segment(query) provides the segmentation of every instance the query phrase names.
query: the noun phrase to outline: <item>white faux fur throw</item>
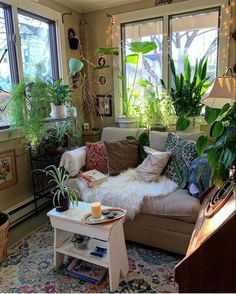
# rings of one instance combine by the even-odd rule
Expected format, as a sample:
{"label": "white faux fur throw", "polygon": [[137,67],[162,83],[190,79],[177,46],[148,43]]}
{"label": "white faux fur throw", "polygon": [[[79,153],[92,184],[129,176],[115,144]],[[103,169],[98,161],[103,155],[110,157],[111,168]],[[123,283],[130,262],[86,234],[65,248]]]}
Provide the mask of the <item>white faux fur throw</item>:
{"label": "white faux fur throw", "polygon": [[82,200],[86,202],[93,202],[98,201],[107,206],[116,207],[120,207],[127,210],[127,218],[132,220],[139,211],[145,197],[161,197],[166,196],[170,193],[177,189],[178,185],[171,180],[163,176],[160,177],[159,182],[146,183],[140,180],[139,176],[135,169],[130,169],[117,176],[112,177],[108,177],[108,180],[99,186],[92,188],[88,188],[86,183],[82,180],[78,180],[77,184],[80,191],[82,195]]}

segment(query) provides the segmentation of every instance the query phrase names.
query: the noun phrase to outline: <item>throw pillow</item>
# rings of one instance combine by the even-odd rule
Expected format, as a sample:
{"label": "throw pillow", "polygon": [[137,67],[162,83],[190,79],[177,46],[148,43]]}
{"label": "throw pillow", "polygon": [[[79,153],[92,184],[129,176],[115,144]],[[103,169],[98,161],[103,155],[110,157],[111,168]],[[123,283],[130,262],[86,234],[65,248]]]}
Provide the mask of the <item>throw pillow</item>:
{"label": "throw pillow", "polygon": [[138,144],[136,141],[126,140],[123,140],[119,141],[114,141],[104,142],[105,144],[107,158],[109,175],[117,175],[121,172],[126,170],[129,168],[133,168],[137,167],[138,163]]}
{"label": "throw pillow", "polygon": [[105,147],[104,143],[93,143],[87,142],[86,145],[86,171],[95,169],[103,173],[107,173],[108,171],[106,156]]}
{"label": "throw pillow", "polygon": [[165,151],[171,151],[171,157],[164,171],[164,174],[179,185],[180,188],[186,188],[188,184],[190,172],[190,168],[193,160],[198,156],[195,149],[195,142],[191,141],[187,141],[183,139],[172,133],[169,133],[166,142]]}
{"label": "throw pillow", "polygon": [[161,152],[151,148],[145,146],[144,149],[147,154],[147,158],[144,159],[143,163],[139,165],[136,169],[136,170],[143,181],[148,182],[154,182],[158,181],[160,176],[168,161],[172,153],[168,152]]}
{"label": "throw pillow", "polygon": [[[191,196],[199,198],[199,197],[209,186],[211,174],[211,169],[208,163],[207,156],[205,153],[202,157],[194,159],[192,163],[190,171],[189,184],[189,191],[191,195]],[[198,172],[201,168],[201,172],[200,176],[198,176]]]}

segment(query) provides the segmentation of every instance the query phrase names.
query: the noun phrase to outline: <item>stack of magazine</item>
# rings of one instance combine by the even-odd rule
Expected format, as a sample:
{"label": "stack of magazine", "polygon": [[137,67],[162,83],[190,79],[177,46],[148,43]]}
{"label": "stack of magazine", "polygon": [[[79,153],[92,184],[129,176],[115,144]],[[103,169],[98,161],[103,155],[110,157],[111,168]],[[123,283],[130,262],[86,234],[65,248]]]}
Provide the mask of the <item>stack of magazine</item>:
{"label": "stack of magazine", "polygon": [[80,280],[96,284],[100,284],[103,278],[106,274],[108,270],[105,268],[85,261],[78,259],[74,258],[68,266],[63,269],[63,273],[69,276],[80,279]]}

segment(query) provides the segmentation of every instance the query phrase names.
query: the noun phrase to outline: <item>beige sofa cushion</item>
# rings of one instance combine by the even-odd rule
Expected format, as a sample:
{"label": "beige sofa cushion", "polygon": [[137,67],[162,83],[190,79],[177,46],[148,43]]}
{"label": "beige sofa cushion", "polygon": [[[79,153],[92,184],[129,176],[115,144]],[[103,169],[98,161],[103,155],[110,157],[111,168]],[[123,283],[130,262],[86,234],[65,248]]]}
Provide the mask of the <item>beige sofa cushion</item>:
{"label": "beige sofa cushion", "polygon": [[[155,149],[159,151],[163,151],[165,150],[165,146],[168,134],[168,132],[150,131],[149,136],[150,143],[150,147]],[[177,134],[179,137],[188,141],[195,141],[199,138],[198,137],[204,134],[204,132],[197,132],[189,133],[185,132],[187,133],[177,133]]]}
{"label": "beige sofa cushion", "polygon": [[141,213],[153,214],[155,215],[164,216],[181,220],[189,222],[195,222],[197,218],[198,214],[200,210],[200,203],[199,199],[190,196],[187,190],[179,189],[165,197],[161,198],[160,197],[146,198],[142,208]]}
{"label": "beige sofa cushion", "polygon": [[108,127],[104,127],[102,133],[101,141],[115,141],[122,140],[126,139],[127,136],[133,136],[133,137],[138,139],[138,137],[146,130],[143,128],[124,128]]}

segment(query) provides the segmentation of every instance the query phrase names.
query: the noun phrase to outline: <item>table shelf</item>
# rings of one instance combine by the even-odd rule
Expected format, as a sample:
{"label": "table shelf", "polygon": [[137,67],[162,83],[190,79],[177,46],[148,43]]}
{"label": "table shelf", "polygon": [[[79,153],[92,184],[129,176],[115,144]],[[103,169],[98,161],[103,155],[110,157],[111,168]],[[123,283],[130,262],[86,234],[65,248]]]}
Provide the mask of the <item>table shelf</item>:
{"label": "table shelf", "polygon": [[95,256],[90,254],[91,251],[97,246],[104,248],[107,248],[107,243],[103,241],[95,239],[90,239],[88,242],[87,248],[85,249],[78,249],[74,248],[72,241],[71,243],[71,238],[68,238],[63,244],[56,248],[56,252],[73,257],[79,259],[104,267],[108,268],[108,259],[107,254],[102,257]]}

